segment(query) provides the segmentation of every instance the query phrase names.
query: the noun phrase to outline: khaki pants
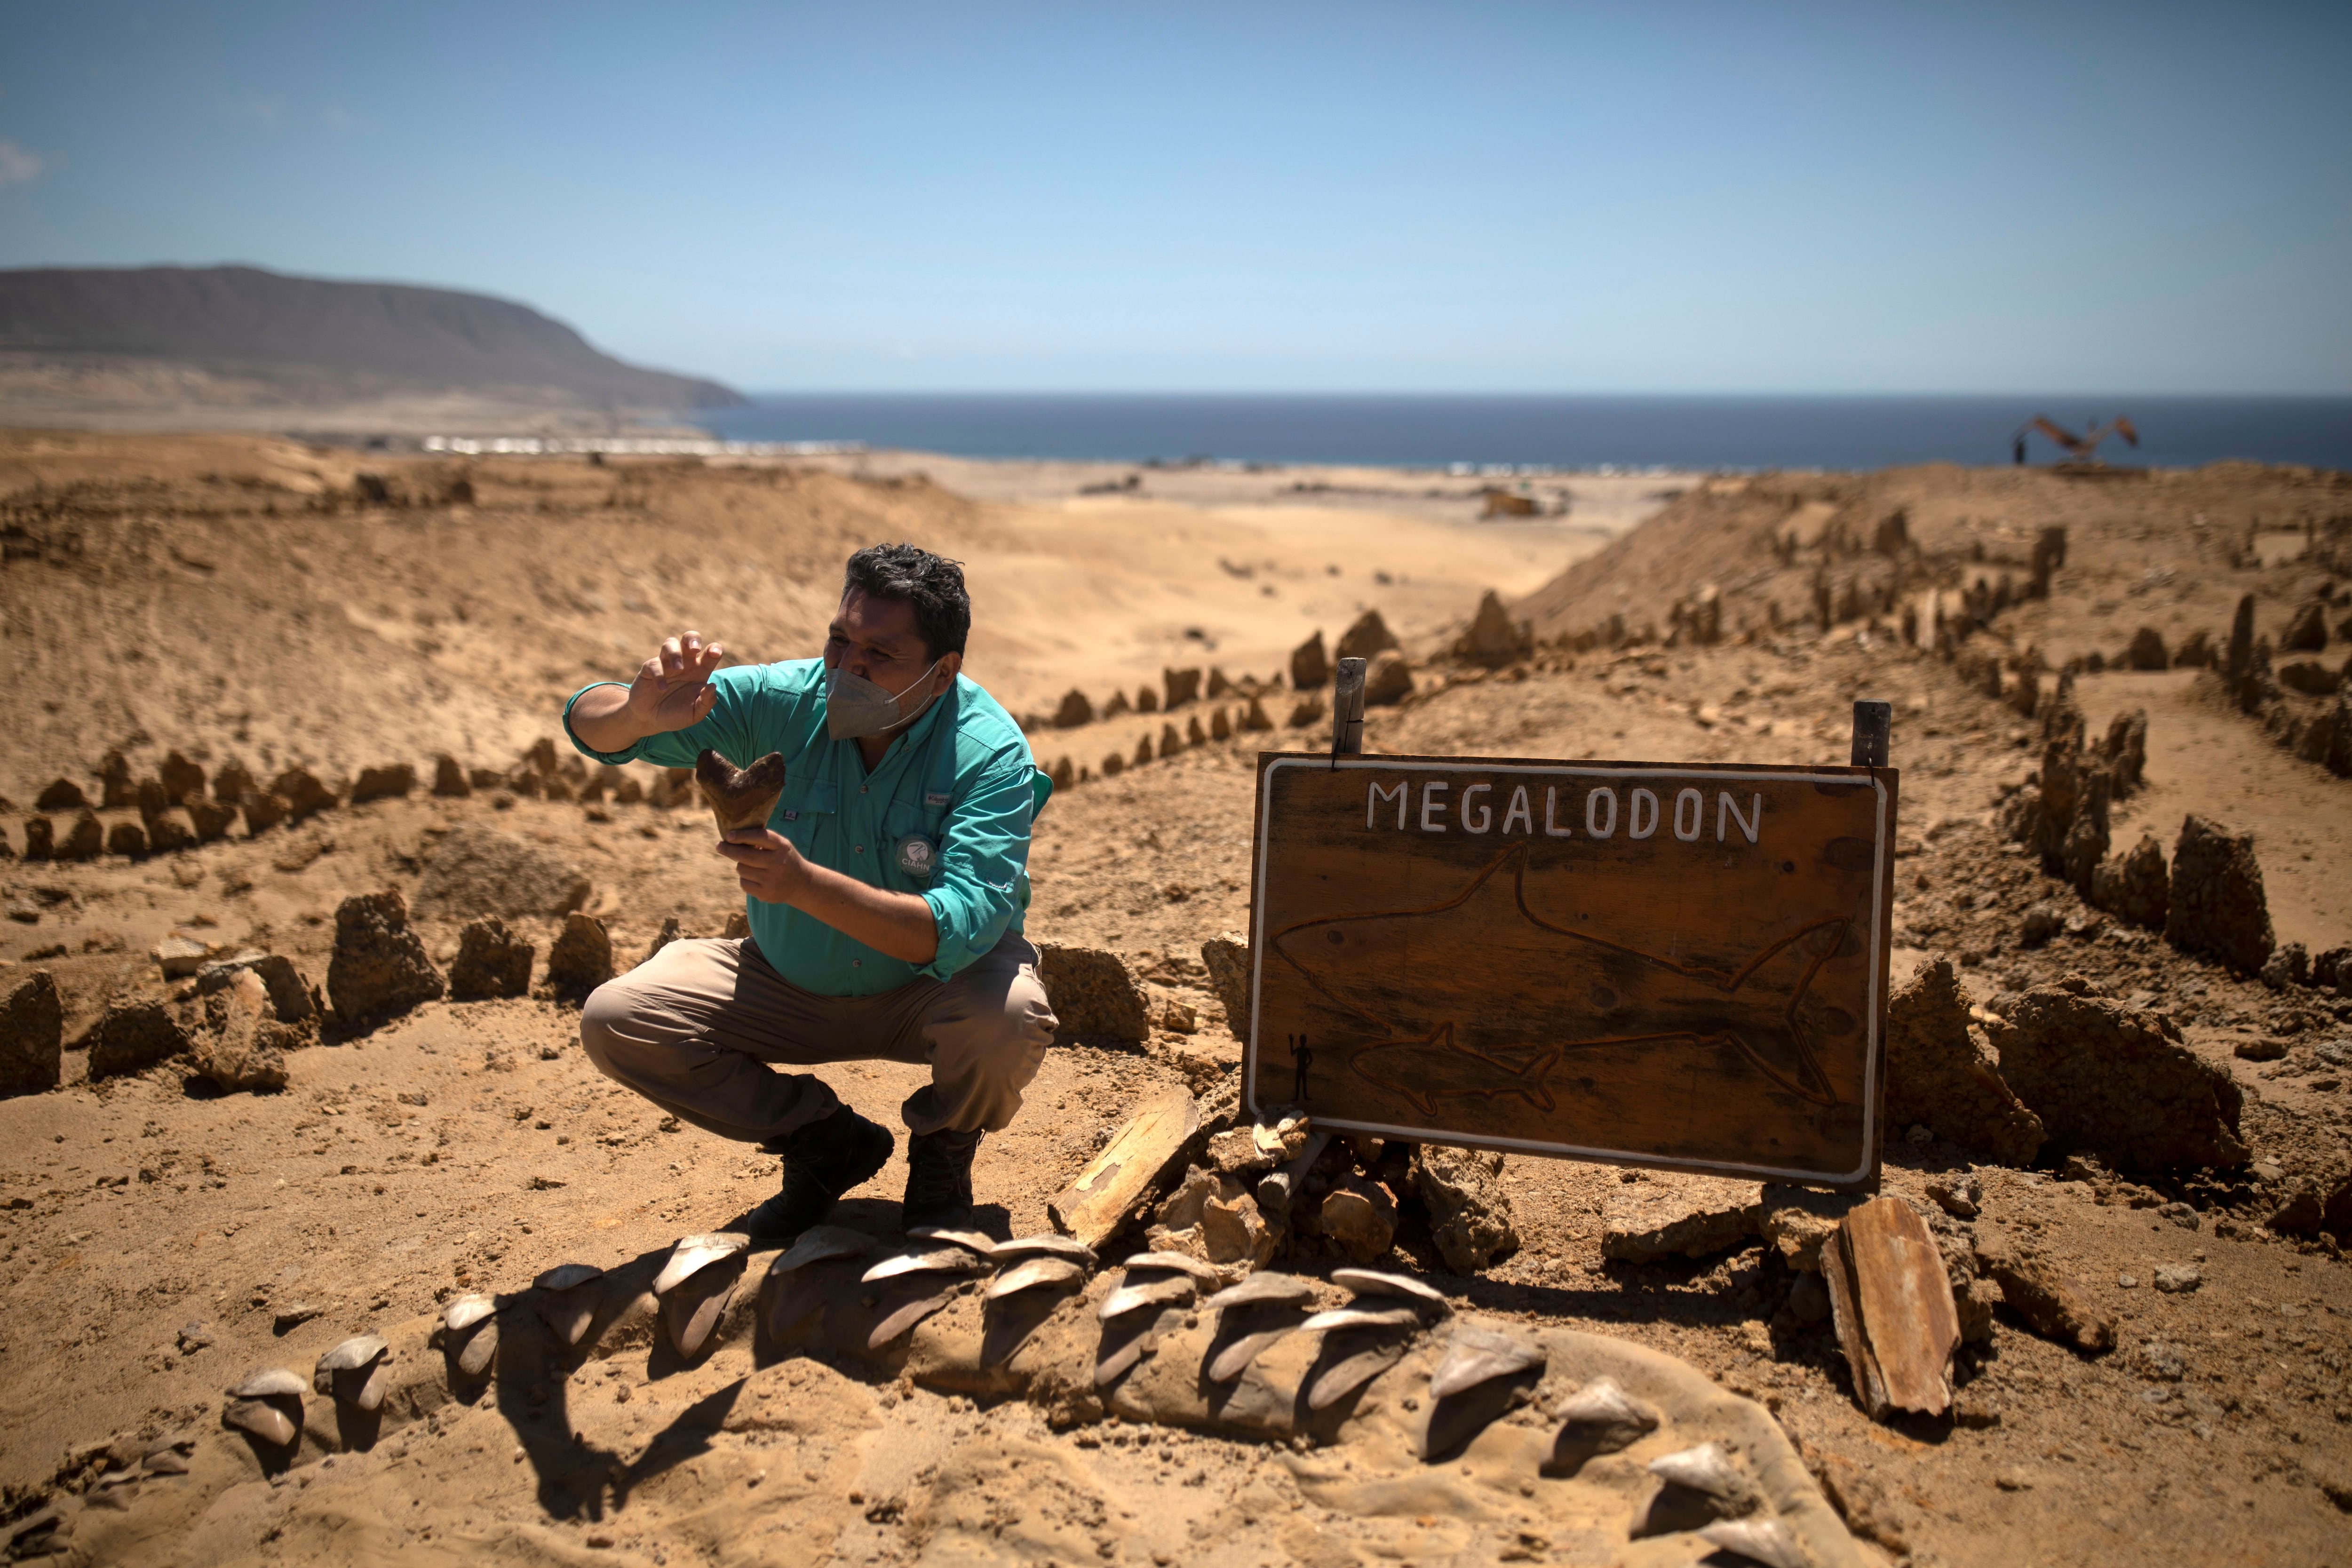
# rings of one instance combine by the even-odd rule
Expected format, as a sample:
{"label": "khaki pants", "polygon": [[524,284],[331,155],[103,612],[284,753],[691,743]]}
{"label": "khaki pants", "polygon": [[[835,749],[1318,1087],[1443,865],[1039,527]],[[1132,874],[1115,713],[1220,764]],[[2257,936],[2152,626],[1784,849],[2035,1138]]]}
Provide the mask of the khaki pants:
{"label": "khaki pants", "polygon": [[1022,936],[1009,932],[989,952],[946,983],[921,978],[886,994],[864,997],[823,996],[803,990],[778,975],[751,939],[680,940],[591,994],[581,1017],[582,1044],[601,1071],[684,1121],[717,1134],[780,1152],[793,1133],[840,1107],[834,1090],[817,1077],[772,1068],[877,1058],[932,1067],[932,1082],[905,1100],[901,1115],[911,1132],[999,1131],[1011,1121],[1057,1024],[1036,971],[1037,952]]}

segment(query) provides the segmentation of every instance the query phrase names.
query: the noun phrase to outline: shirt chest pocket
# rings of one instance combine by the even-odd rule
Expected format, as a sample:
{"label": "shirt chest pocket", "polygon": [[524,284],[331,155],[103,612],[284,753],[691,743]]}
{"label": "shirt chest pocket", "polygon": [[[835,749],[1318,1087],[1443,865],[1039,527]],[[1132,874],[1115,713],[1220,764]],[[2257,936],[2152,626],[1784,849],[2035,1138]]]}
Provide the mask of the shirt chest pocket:
{"label": "shirt chest pocket", "polygon": [[837,786],[831,781],[813,779],[788,779],[776,812],[772,816],[772,826],[804,854],[820,848],[837,827]]}

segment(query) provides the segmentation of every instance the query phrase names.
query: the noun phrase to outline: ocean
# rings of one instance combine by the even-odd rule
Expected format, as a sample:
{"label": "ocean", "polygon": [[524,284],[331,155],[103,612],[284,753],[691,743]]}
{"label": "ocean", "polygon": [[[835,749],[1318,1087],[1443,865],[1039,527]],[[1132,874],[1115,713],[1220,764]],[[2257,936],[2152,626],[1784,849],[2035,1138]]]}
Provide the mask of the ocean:
{"label": "ocean", "polygon": [[[698,413],[695,420],[722,440],[850,443],[979,458],[1353,464],[1411,468],[1751,470],[1771,468],[1859,469],[1938,460],[1972,465],[2010,463],[2018,428],[2037,414],[2079,433],[2088,421],[2127,416],[2142,437],[2137,450],[2111,437],[2097,452],[2108,463],[2187,468],[2228,458],[2352,468],[2352,397],[2051,396],[1763,396],[788,394],[757,396],[750,407]],[[2028,461],[2045,464],[2062,454],[2038,434],[2029,437]]]}

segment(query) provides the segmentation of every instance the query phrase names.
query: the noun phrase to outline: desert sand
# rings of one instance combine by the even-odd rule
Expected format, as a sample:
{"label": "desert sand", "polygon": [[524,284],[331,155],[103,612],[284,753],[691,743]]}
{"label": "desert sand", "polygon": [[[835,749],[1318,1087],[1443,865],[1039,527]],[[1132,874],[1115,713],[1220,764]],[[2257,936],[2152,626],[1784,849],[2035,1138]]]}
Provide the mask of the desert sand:
{"label": "desert sand", "polygon": [[[1559,1397],[1604,1369],[1645,1387],[1676,1440],[1722,1440],[1772,1481],[1811,1562],[2327,1563],[2352,1550],[2352,1405],[2343,1381],[2352,1276],[2315,1204],[2352,1173],[2352,1000],[2192,955],[2090,903],[2009,832],[2013,801],[2043,761],[2045,713],[2019,710],[2021,670],[2055,704],[2061,675],[2095,737],[2116,712],[2147,711],[2146,785],[2115,804],[2115,851],[2151,834],[2168,856],[2189,812],[2252,834],[2277,938],[2318,954],[2352,942],[2352,783],[2281,742],[2284,698],[2250,713],[2210,667],[2111,671],[2138,627],[2225,641],[2242,595],[2278,660],[2345,661],[2340,477],[2251,468],[2125,479],[1926,468],[1877,476],[1564,478],[1566,515],[1485,521],[1474,480],[1355,470],[1142,470],[1102,465],[982,465],[912,453],[744,463],[413,458],[268,438],[16,432],[0,437],[5,542],[1,994],[46,972],[64,1009],[61,1085],[0,1101],[0,1478],[11,1536],[79,1562],[537,1562],[1686,1563],[1706,1547],[1685,1532],[1625,1540],[1639,1467],[1553,1475],[1535,1453]],[[1415,1457],[1413,1388],[1439,1334],[1324,1431],[1247,1430],[1201,1410],[1178,1330],[1124,1393],[1095,1397],[1083,1376],[1105,1274],[1041,1331],[1017,1383],[973,1373],[982,1318],[968,1297],[879,1358],[760,1330],[747,1293],[701,1354],[679,1358],[630,1304],[681,1235],[723,1229],[772,1188],[774,1162],[671,1123],[593,1073],[561,994],[424,1003],[383,1024],[330,1016],[275,1092],[220,1092],[183,1057],[92,1079],[92,1030],[142,1000],[202,1032],[203,1000],[152,952],[270,951],[323,984],[344,899],[397,889],[442,970],[467,921],[496,910],[545,957],[571,902],[599,921],[625,968],[664,928],[715,936],[739,904],[699,809],[579,798],[525,763],[567,695],[691,625],[751,660],[813,653],[849,548],[904,537],[966,561],[978,612],[969,670],[1021,715],[1161,687],[1166,669],[1221,669],[1244,694],[1030,734],[1040,762],[1088,769],[1039,823],[1029,929],[1037,941],[1111,952],[1156,1007],[1145,1041],[1056,1046],[1016,1123],[979,1153],[980,1226],[1001,1238],[1049,1229],[1045,1204],[1147,1096],[1181,1087],[1228,1109],[1240,1056],[1202,944],[1246,923],[1251,776],[1258,750],[1328,745],[1280,682],[1292,647],[1378,609],[1414,667],[1414,695],[1371,713],[1370,752],[1843,763],[1856,697],[1891,700],[1903,789],[1897,977],[1949,961],[1986,1028],[2058,984],[2166,1021],[2239,1096],[2243,1161],[2125,1170],[2059,1151],[2006,1163],[1926,1126],[1888,1140],[1884,1189],[1925,1213],[1959,1274],[2024,1253],[2063,1279],[2114,1347],[2086,1352],[2002,1304],[1959,1360],[1955,1418],[1875,1423],[1864,1414],[1809,1276],[1757,1230],[1755,1186],[1513,1157],[1502,1175],[1517,1246],[1456,1273],[1409,1211],[1385,1265],[1433,1282],[1464,1317],[1548,1345],[1550,1380],[1453,1461]],[[343,798],[311,817],[167,854],[26,861],[36,798],[60,776],[97,799],[109,752],[146,779],[175,751],[207,771],[311,769]],[[293,1370],[367,1331],[390,1341],[399,1385],[378,1431],[351,1431],[315,1396],[307,1437],[276,1457],[222,1426],[224,1391],[255,1366]],[[574,1353],[516,1310],[492,1381],[455,1384],[431,1336],[447,1302],[577,1262],[609,1271],[611,1310]],[[2028,581],[2035,541],[2065,527],[2067,561],[1955,648],[1902,616],[1927,591]],[[1276,727],[1101,773],[1170,721],[1244,710],[1254,689]],[[1449,653],[1490,588],[1542,642],[1485,663]],[[917,1070],[879,1063],[839,1074],[844,1098],[889,1124]],[[530,876],[453,875],[446,847],[488,832],[532,857]],[[898,1158],[836,1217],[896,1244]],[[1640,1212],[1708,1220],[1696,1256],[1645,1251]],[[354,805],[349,781],[396,763],[418,770],[408,792]],[[2323,649],[2284,652],[2288,626],[2325,592]],[[483,779],[460,799],[429,793],[440,754]],[[1325,1279],[1338,1261],[1308,1238],[1276,1266]],[[1908,543],[1873,533],[1901,509]]]}

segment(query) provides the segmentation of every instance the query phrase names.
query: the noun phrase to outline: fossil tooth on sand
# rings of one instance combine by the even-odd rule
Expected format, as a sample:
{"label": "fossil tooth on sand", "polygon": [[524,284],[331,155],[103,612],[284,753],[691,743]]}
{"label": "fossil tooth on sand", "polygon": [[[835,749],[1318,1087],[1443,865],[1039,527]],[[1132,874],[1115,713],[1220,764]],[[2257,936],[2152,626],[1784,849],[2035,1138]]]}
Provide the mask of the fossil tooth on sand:
{"label": "fossil tooth on sand", "polygon": [[325,1352],[314,1366],[312,1390],[371,1413],[379,1407],[390,1386],[388,1343],[380,1335],[363,1334],[346,1339]]}
{"label": "fossil tooth on sand", "polygon": [[1029,1289],[1044,1287],[1059,1287],[1083,1281],[1087,1273],[1080,1265],[1066,1258],[1048,1257],[1031,1258],[1001,1273],[989,1283],[984,1293],[986,1300],[994,1300]]}
{"label": "fossil tooth on sand", "polygon": [[1602,1376],[1587,1384],[1558,1406],[1563,1422],[1555,1440],[1556,1454],[1576,1449],[1591,1454],[1612,1452],[1627,1447],[1657,1427],[1660,1418],[1655,1411],[1629,1395],[1612,1378]]}
{"label": "fossil tooth on sand", "polygon": [[1278,1341],[1297,1331],[1300,1324],[1291,1323],[1242,1336],[1224,1347],[1209,1364],[1207,1375],[1212,1382],[1226,1382],[1237,1376],[1266,1349]]}
{"label": "fossil tooth on sand", "polygon": [[848,1227],[820,1225],[802,1233],[793,1246],[778,1255],[768,1268],[771,1275],[783,1275],[809,1265],[839,1258],[862,1256],[873,1250],[877,1244],[874,1237]]}
{"label": "fossil tooth on sand", "polygon": [[1546,1353],[1539,1348],[1503,1333],[1465,1327],[1456,1329],[1444,1354],[1431,1377],[1429,1390],[1432,1399],[1443,1400],[1496,1378],[1513,1375],[1545,1364]]}
{"label": "fossil tooth on sand", "polygon": [[1385,1328],[1420,1325],[1420,1314],[1411,1306],[1379,1308],[1351,1306],[1318,1312],[1298,1326],[1304,1331],[1328,1331],[1355,1328]]}
{"label": "fossil tooth on sand", "polygon": [[1183,1274],[1204,1285],[1215,1287],[1223,1284],[1224,1275],[1213,1266],[1184,1254],[1163,1251],[1151,1251],[1130,1256],[1122,1266],[1129,1276],[1141,1272],[1169,1272]]}
{"label": "fossil tooth on sand", "polygon": [[499,1323],[494,1316],[479,1322],[478,1326],[468,1335],[458,1357],[459,1370],[467,1376],[479,1376],[491,1363],[497,1352],[499,1338]]}
{"label": "fossil tooth on sand", "polygon": [[226,1391],[230,1397],[224,1410],[224,1421],[228,1426],[245,1431],[270,1444],[282,1447],[294,1442],[299,1434],[305,1382],[298,1374],[285,1368],[261,1368],[251,1372]]}
{"label": "fossil tooth on sand", "polygon": [[1776,1521],[1742,1520],[1714,1522],[1696,1532],[1701,1538],[1718,1549],[1769,1568],[1812,1568],[1812,1561],[1785,1525]]}
{"label": "fossil tooth on sand", "polygon": [[946,1306],[954,1299],[957,1292],[951,1289],[909,1301],[893,1310],[874,1328],[867,1340],[868,1351],[877,1350],[910,1330],[922,1320]]}
{"label": "fossil tooth on sand", "polygon": [[676,1243],[670,1256],[652,1287],[656,1296],[665,1296],[681,1282],[712,1263],[739,1255],[748,1249],[751,1238],[743,1233],[714,1233],[685,1237]]}
{"label": "fossil tooth on sand", "polygon": [[1408,1342],[1402,1341],[1369,1348],[1340,1360],[1318,1376],[1308,1391],[1309,1409],[1323,1410],[1356,1391],[1402,1359]]}
{"label": "fossil tooth on sand", "polygon": [[449,1334],[462,1334],[496,1312],[499,1305],[491,1296],[477,1292],[458,1296],[446,1305],[443,1315],[444,1327]]}
{"label": "fossil tooth on sand", "polygon": [[1050,1233],[1043,1233],[996,1243],[992,1254],[1001,1264],[1032,1257],[1050,1257],[1065,1258],[1091,1268],[1097,1260],[1093,1249],[1075,1237]]}
{"label": "fossil tooth on sand", "polygon": [[1195,1282],[1189,1276],[1179,1275],[1138,1284],[1123,1285],[1106,1297],[1097,1310],[1098,1320],[1105,1322],[1148,1307],[1157,1308],[1191,1301],[1196,1293]]}
{"label": "fossil tooth on sand", "polygon": [[737,769],[713,749],[701,751],[695,765],[695,781],[706,803],[712,808],[720,833],[740,827],[764,827],[782,794],[786,779],[786,763],[780,753],[772,752],[754,761],[748,767]]}
{"label": "fossil tooth on sand", "polygon": [[539,1306],[541,1319],[562,1338],[566,1345],[577,1345],[593,1321],[598,1303],[595,1293],[580,1291],[579,1287],[602,1277],[604,1270],[583,1264],[567,1263],[538,1275],[533,1285],[547,1294]]}
{"label": "fossil tooth on sand", "polygon": [[1406,1298],[1450,1310],[1451,1303],[1442,1292],[1423,1281],[1408,1276],[1361,1268],[1343,1268],[1332,1271],[1331,1281],[1360,1296],[1381,1296]]}
{"label": "fossil tooth on sand", "polygon": [[1667,1482],[1721,1500],[1738,1497],[1741,1490],[1739,1478],[1721,1448],[1712,1441],[1656,1458],[1650,1463],[1647,1469]]}
{"label": "fossil tooth on sand", "polygon": [[1298,1304],[1313,1299],[1317,1293],[1312,1281],[1296,1275],[1261,1271],[1231,1287],[1219,1290],[1202,1301],[1202,1308],[1210,1310],[1270,1303]]}
{"label": "fossil tooth on sand", "polygon": [[[658,1298],[660,1317],[671,1344],[680,1356],[690,1359],[698,1352],[714,1331],[734,1293],[740,1271],[706,1266],[698,1268]],[[735,1255],[727,1252],[713,1263]]]}
{"label": "fossil tooth on sand", "polygon": [[1095,1379],[1097,1387],[1105,1387],[1123,1374],[1156,1348],[1157,1336],[1149,1331],[1137,1332],[1116,1348],[1101,1354],[1097,1364]]}
{"label": "fossil tooth on sand", "polygon": [[968,1273],[980,1271],[987,1267],[986,1261],[962,1247],[950,1247],[917,1253],[898,1253],[872,1266],[861,1277],[861,1283],[870,1283],[914,1273]]}
{"label": "fossil tooth on sand", "polygon": [[982,1257],[995,1257],[999,1244],[994,1239],[980,1232],[944,1226],[926,1226],[915,1227],[905,1233],[909,1240],[941,1242],[962,1247]]}
{"label": "fossil tooth on sand", "polygon": [[305,1382],[297,1373],[283,1368],[273,1367],[255,1369],[226,1391],[232,1397],[255,1398],[292,1397],[299,1401],[306,1389]]}

